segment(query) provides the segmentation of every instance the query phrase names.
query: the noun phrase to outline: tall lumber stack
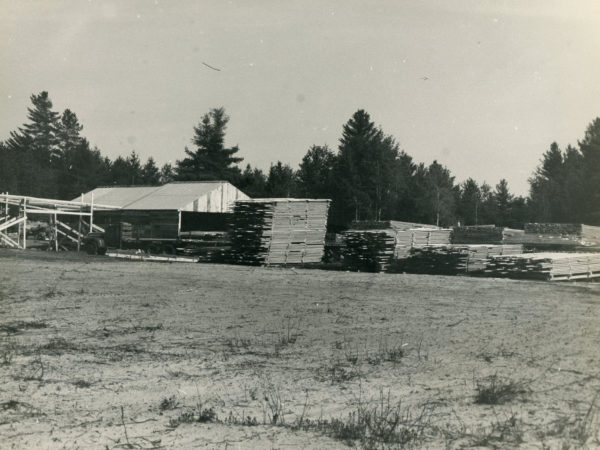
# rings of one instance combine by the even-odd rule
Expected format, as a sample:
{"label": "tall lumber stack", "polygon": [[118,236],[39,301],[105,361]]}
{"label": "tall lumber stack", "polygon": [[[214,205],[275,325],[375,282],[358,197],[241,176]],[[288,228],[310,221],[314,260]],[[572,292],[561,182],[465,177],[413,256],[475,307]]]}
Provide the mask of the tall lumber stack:
{"label": "tall lumber stack", "polygon": [[556,281],[565,280],[600,278],[600,253],[548,253],[538,253],[515,255],[509,255],[492,257],[490,262],[485,270],[486,274],[490,276],[523,279],[552,280]]}
{"label": "tall lumber stack", "polygon": [[329,200],[297,199],[270,199],[237,200],[234,207],[232,222],[232,242],[231,257],[233,262],[250,265],[290,265],[316,263],[321,261],[323,254],[329,204]]}
{"label": "tall lumber stack", "polygon": [[388,229],[381,230],[349,230],[343,233],[344,243],[344,248],[342,254],[344,267],[349,270],[354,270],[376,272],[385,271],[389,265],[394,254],[395,239],[393,231]]}

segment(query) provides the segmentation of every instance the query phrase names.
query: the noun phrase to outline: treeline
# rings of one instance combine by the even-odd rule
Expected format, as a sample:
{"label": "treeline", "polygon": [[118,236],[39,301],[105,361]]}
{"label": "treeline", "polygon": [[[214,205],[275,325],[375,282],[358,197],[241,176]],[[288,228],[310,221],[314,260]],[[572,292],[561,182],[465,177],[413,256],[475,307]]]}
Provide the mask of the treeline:
{"label": "treeline", "polygon": [[111,161],[81,135],[82,127],[74,112],[67,109],[61,114],[54,111],[47,92],[31,96],[32,105],[28,110],[28,122],[0,143],[0,192],[53,198],[70,199],[101,185],[157,185],[172,181],[228,180],[252,197],[300,197],[332,199],[330,223],[334,229],[342,229],[352,220],[376,220],[393,219],[447,226],[459,223],[464,225],[489,224],[516,227],[532,221],[557,222],[580,222],[600,225],[600,119],[593,120],[577,148],[570,146],[563,152],[554,143],[543,156],[540,165],[530,179],[530,197],[511,195],[506,180],[502,179],[493,187],[485,183],[480,185],[470,178],[459,184],[448,169],[436,161],[428,165],[414,162],[411,156],[400,149],[394,137],[387,134],[373,122],[365,110],[357,110],[343,127],[337,152],[324,145],[312,145],[296,169],[279,161],[266,172],[247,164],[243,170],[238,167],[244,158],[238,157],[239,147],[225,147],[225,135],[229,118],[222,107],[210,110],[193,130],[192,149],[185,147],[182,159],[159,168],[151,157],[143,163],[135,152]]}

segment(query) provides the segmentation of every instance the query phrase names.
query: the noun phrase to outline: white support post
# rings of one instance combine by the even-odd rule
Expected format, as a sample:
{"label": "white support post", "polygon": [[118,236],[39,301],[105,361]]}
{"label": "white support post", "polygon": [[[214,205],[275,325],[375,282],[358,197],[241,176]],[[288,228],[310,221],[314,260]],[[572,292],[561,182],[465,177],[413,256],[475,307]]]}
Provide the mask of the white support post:
{"label": "white support post", "polygon": [[23,249],[26,249],[27,247],[26,239],[27,229],[26,231],[27,225],[27,201],[28,200],[24,199],[24,213],[23,232]]}
{"label": "white support post", "polygon": [[180,238],[181,230],[181,223],[182,213],[180,209],[178,212],[178,220],[177,235],[178,239]]}
{"label": "white support post", "polygon": [[[22,223],[21,221],[18,225],[17,230],[17,238],[18,248],[22,248],[22,241],[21,243],[22,237]],[[18,208],[18,212],[17,212],[19,219],[23,217],[23,204],[22,200],[19,204]]]}
{"label": "white support post", "polygon": [[91,195],[91,199],[90,214],[90,227],[89,232],[92,232],[93,230],[93,214],[94,198],[94,194],[92,191]]}
{"label": "white support post", "polygon": [[58,225],[57,214],[55,213],[53,217],[54,223],[54,238],[55,250],[57,253],[59,248],[58,243]]}
{"label": "white support post", "polygon": [[[78,223],[78,227],[77,246],[77,252],[80,252],[81,245],[81,241],[82,223],[82,215],[79,215]],[[81,213],[81,209],[80,207],[80,211]]]}

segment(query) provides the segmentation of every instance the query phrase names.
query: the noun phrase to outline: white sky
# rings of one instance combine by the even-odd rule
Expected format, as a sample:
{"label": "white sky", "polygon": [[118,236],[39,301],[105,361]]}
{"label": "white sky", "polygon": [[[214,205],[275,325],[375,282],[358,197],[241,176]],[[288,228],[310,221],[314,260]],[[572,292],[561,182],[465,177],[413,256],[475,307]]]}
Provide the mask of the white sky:
{"label": "white sky", "polygon": [[[578,1],[399,1],[306,1],[244,0],[236,1],[26,1],[0,0],[0,140],[25,122],[30,95],[47,89],[57,111],[71,108],[84,126],[83,135],[112,159],[135,150],[143,160],[152,155],[159,164],[183,158],[185,145],[191,147],[193,127],[210,108],[224,106],[231,119],[226,137],[228,145],[238,145],[245,163],[265,169],[277,159],[296,167],[311,144],[327,144],[336,151],[343,124],[361,107],[418,162],[430,163],[435,159],[449,167],[459,183],[470,176],[493,185],[506,177],[512,193],[527,194],[527,180],[553,140],[563,148],[581,139],[588,124],[600,114],[600,1]],[[211,70],[203,62],[221,70]]]}

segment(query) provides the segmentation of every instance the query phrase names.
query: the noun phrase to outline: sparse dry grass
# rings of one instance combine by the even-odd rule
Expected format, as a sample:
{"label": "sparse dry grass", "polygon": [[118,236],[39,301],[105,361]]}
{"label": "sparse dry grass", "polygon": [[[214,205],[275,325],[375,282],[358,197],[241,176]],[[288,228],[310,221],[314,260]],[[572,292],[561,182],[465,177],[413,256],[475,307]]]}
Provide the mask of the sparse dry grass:
{"label": "sparse dry grass", "polygon": [[[493,280],[327,272],[200,265],[181,266],[132,263],[50,261],[45,254],[43,262],[0,259],[0,274],[17,267],[2,292],[10,313],[0,311],[0,375],[6,382],[0,386],[0,431],[15,448],[62,448],[76,445],[93,448],[226,448],[315,447],[331,449],[351,445],[361,448],[463,448],[467,447],[510,448],[541,442],[550,448],[594,446],[598,425],[598,407],[590,401],[598,390],[599,355],[592,350],[600,335],[594,320],[600,312],[599,288]],[[65,273],[66,281],[56,284],[56,273]],[[36,272],[34,280],[19,274]]]}

